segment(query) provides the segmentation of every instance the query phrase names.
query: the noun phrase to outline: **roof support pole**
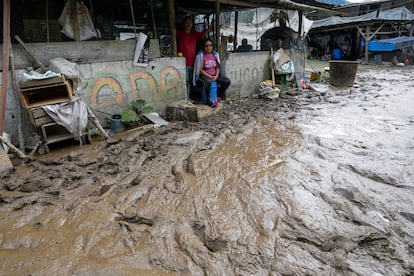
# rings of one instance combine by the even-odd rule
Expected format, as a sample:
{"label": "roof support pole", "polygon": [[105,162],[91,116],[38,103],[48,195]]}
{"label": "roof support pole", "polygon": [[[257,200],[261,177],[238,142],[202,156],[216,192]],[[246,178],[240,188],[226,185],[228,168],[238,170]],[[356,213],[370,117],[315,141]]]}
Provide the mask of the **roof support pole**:
{"label": "roof support pole", "polygon": [[153,0],[150,0],[150,4],[151,14],[153,29],[154,34],[153,36],[156,40],[157,38],[157,30],[155,17],[154,8]]}
{"label": "roof support pole", "polygon": [[3,0],[3,44],[2,59],[3,63],[2,70],[2,82],[1,93],[0,102],[1,100],[0,109],[0,136],[2,136],[3,131],[4,127],[4,123],[6,107],[7,94],[8,82],[9,62],[10,54],[10,48],[9,46],[11,42],[10,39],[10,0]]}
{"label": "roof support pole", "polygon": [[220,49],[221,45],[220,38],[220,0],[216,0],[215,5],[215,19],[216,17],[215,24],[215,33],[216,35],[215,39],[216,41],[216,45],[217,49]]}
{"label": "roof support pole", "polygon": [[365,44],[365,63],[368,63],[369,59],[369,43],[376,34],[380,31],[384,24],[384,23],[379,27],[371,34],[371,25],[368,25],[367,24],[365,34],[364,32],[358,25],[357,27],[359,32],[363,37],[366,43]]}
{"label": "roof support pole", "polygon": [[365,63],[368,63],[369,59],[369,45],[370,37],[371,27],[369,24],[366,28],[366,35],[365,52]]}
{"label": "roof support pole", "polygon": [[47,41],[48,43],[50,42],[50,38],[49,21],[49,0],[46,0],[45,15],[46,13],[46,27]]}
{"label": "roof support pole", "polygon": [[237,41],[238,25],[238,15],[239,15],[238,11],[235,11],[235,27],[234,32],[233,45],[233,49],[234,51],[237,50],[238,43]]}
{"label": "roof support pole", "polygon": [[134,9],[133,5],[132,0],[129,0],[131,12],[131,17],[132,17],[134,32],[136,41],[137,39],[137,42],[139,38],[137,33],[135,19],[134,13]]}
{"label": "roof support pole", "polygon": [[176,29],[175,24],[176,26],[175,19],[175,1],[173,0],[168,0],[168,6],[169,22],[171,33],[171,42],[172,50],[171,55],[173,56],[177,56],[177,48],[176,33]]}
{"label": "roof support pole", "polygon": [[298,11],[299,25],[298,32],[299,36],[299,40],[302,40],[303,38],[303,11]]}

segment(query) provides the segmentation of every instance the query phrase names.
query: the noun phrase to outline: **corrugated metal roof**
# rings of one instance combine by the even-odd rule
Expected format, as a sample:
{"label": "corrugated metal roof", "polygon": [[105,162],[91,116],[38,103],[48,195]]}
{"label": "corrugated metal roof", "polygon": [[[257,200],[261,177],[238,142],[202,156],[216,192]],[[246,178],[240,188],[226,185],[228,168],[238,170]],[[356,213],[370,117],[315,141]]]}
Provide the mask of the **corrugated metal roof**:
{"label": "corrugated metal roof", "polygon": [[364,15],[351,17],[343,17],[333,16],[323,19],[314,21],[313,26],[312,24],[312,29],[328,27],[332,26],[345,25],[353,24],[361,22],[387,21],[414,21],[414,14],[410,12],[407,8],[403,7],[398,7],[400,8],[396,8],[383,11],[375,11]]}

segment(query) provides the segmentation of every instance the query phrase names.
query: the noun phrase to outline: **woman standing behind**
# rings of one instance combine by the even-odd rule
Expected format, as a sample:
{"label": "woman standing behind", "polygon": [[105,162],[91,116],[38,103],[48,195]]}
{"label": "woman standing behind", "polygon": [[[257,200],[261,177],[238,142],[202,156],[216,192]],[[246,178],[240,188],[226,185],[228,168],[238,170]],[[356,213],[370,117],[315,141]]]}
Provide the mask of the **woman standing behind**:
{"label": "woman standing behind", "polygon": [[[196,85],[201,86],[202,90],[202,93],[205,93],[208,105],[215,107],[217,106],[217,101],[219,102],[226,99],[225,92],[231,83],[230,79],[223,75],[220,70],[220,58],[218,52],[213,50],[213,43],[211,39],[208,38],[203,41],[203,49],[197,54],[194,65],[193,84]],[[212,82],[216,82],[218,87],[218,100],[210,98],[210,88]]]}

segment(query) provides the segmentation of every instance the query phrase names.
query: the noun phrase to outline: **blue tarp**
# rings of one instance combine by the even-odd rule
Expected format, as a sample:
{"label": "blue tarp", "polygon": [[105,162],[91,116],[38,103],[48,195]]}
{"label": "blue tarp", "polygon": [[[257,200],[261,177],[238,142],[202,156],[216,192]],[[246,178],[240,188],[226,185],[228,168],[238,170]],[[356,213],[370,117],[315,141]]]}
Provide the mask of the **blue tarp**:
{"label": "blue tarp", "polygon": [[407,37],[403,36],[405,37],[400,37],[384,39],[380,40],[374,40],[369,42],[369,50],[372,51],[390,51],[407,48],[407,47],[414,46],[414,37]]}

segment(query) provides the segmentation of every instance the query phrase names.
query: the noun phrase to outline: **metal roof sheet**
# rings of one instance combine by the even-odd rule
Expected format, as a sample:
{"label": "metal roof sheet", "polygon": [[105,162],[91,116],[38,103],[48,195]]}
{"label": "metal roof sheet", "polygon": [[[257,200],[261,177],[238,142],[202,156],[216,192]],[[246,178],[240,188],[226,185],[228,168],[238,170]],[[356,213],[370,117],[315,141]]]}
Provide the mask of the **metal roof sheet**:
{"label": "metal roof sheet", "polygon": [[381,21],[414,21],[414,14],[410,12],[407,8],[403,7],[396,8],[382,11],[375,11],[364,15],[351,17],[345,17],[333,16],[323,19],[319,20],[315,20],[313,24],[312,29],[341,25],[352,24],[360,22]]}

